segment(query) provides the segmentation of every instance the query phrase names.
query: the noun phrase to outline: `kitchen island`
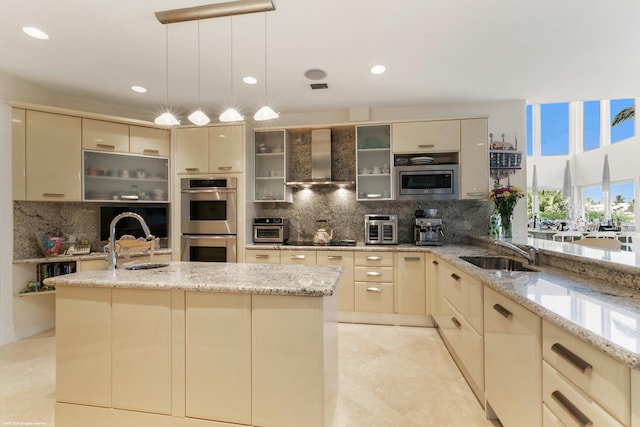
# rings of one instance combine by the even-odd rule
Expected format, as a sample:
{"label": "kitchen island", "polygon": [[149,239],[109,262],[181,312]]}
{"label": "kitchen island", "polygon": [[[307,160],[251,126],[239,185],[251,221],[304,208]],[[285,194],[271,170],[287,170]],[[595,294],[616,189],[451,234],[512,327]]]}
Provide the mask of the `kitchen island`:
{"label": "kitchen island", "polygon": [[332,425],[338,387],[336,289],[343,267],[329,266],[300,266],[175,262],[161,268],[145,270],[88,271],[47,279],[46,284],[56,286],[56,375],[56,426],[191,426],[195,427],[241,425],[285,427],[290,426],[327,426]]}

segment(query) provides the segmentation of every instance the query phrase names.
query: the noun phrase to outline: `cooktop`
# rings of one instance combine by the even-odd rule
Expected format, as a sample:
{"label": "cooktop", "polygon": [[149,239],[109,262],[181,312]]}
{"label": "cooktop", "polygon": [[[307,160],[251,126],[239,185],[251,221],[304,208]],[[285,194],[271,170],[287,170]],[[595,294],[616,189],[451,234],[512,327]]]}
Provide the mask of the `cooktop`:
{"label": "cooktop", "polygon": [[356,240],[340,240],[338,241],[331,241],[330,243],[322,244],[317,244],[312,241],[288,241],[282,244],[286,246],[356,246]]}

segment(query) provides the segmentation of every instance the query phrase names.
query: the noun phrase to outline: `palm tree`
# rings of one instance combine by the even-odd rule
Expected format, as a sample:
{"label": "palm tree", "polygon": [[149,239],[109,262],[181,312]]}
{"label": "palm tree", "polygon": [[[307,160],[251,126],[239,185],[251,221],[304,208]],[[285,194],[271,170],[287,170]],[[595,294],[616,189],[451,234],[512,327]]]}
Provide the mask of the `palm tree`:
{"label": "palm tree", "polygon": [[625,202],[625,200],[623,196],[621,195],[616,195],[612,203],[615,204],[621,204]]}
{"label": "palm tree", "polygon": [[612,120],[612,124],[611,125],[612,127],[626,120],[634,118],[635,114],[635,106],[631,106],[623,109],[618,113],[616,114]]}

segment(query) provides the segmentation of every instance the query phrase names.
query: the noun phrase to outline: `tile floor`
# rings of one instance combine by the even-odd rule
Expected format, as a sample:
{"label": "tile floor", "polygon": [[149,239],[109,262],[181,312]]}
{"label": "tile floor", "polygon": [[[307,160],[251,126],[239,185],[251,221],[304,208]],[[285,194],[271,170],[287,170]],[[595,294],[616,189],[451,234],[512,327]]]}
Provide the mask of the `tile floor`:
{"label": "tile floor", "polygon": [[[334,427],[407,427],[416,426],[457,427],[490,426],[497,425],[485,419],[483,410],[461,375],[439,337],[435,329],[391,326],[339,324],[339,337],[340,389]],[[55,376],[55,330],[50,330],[29,338],[0,348],[0,426],[54,426]]]}

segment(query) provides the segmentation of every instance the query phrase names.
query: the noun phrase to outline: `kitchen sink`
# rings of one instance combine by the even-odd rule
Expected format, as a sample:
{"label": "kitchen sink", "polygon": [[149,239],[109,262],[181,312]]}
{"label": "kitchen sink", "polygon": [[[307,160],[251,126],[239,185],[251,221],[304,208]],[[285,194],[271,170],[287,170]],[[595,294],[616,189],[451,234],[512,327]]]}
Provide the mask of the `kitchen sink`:
{"label": "kitchen sink", "polygon": [[139,263],[134,263],[126,265],[123,268],[127,270],[143,270],[159,268],[168,266],[169,264],[168,263],[158,262],[141,262]]}
{"label": "kitchen sink", "polygon": [[461,259],[483,269],[511,271],[537,271],[520,262],[507,257],[485,256],[460,256]]}

